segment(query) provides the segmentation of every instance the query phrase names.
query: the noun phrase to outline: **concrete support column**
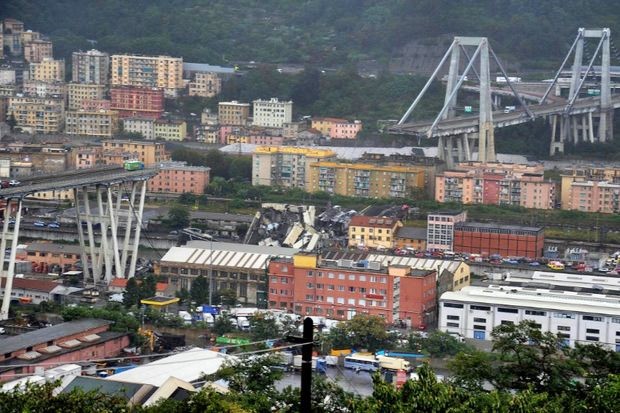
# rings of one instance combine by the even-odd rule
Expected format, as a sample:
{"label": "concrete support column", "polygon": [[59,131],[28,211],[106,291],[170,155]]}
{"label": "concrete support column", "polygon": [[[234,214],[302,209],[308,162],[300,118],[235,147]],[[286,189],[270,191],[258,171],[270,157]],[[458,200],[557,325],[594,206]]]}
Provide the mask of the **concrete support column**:
{"label": "concrete support column", "polygon": [[[96,189],[97,204],[99,212],[99,220],[101,227],[101,250],[98,262],[99,265],[105,265],[105,273],[104,280],[106,284],[109,284],[112,278],[112,267],[111,252],[108,243],[108,233],[107,212],[104,212],[102,193],[103,187],[98,185]],[[111,205],[107,204],[107,208],[111,208]],[[101,259],[101,254],[103,254],[103,263]]]}
{"label": "concrete support column", "polygon": [[76,218],[78,235],[79,243],[81,251],[81,259],[83,271],[83,279],[85,285],[90,277],[90,272],[88,266],[88,256],[86,248],[85,241],[84,233],[82,225],[82,219],[79,202],[80,201],[78,187],[73,188],[73,192],[76,214]]}
{"label": "concrete support column", "polygon": [[482,162],[494,162],[496,158],[495,156],[494,137],[494,129],[492,116],[490,78],[489,59],[489,49],[487,39],[483,39],[480,46],[480,101],[479,124],[479,153],[478,160]]}
{"label": "concrete support column", "polygon": [[146,180],[141,182],[141,186],[140,201],[138,209],[136,213],[136,226],[131,259],[131,262],[129,270],[128,278],[131,278],[135,276],[135,269],[137,262],[138,250],[140,237],[141,233],[141,229],[143,224],[143,214],[147,184]]}
{"label": "concrete support column", "polygon": [[599,129],[599,142],[604,142],[613,139],[612,121],[613,109],[611,102],[610,73],[610,29],[604,29],[602,34],[603,38],[601,68],[600,102],[601,106]]}
{"label": "concrete support column", "polygon": [[[114,212],[116,210],[112,207],[113,203],[112,190],[109,185],[107,188],[107,199],[109,215],[110,223],[111,236],[112,246],[112,256],[114,259],[114,275],[117,277],[124,277],[124,275],[120,273],[121,266],[120,262],[118,241],[117,232],[118,222]],[[117,194],[118,206],[120,209],[121,198],[120,194]]]}
{"label": "concrete support column", "polygon": [[137,182],[132,182],[131,187],[131,192],[128,200],[127,219],[125,232],[125,236],[123,242],[123,246],[121,260],[121,271],[122,277],[125,277],[127,264],[129,242],[132,234],[133,208],[137,186]]}
{"label": "concrete support column", "polygon": [[[21,220],[22,206],[22,200],[21,198],[17,200],[17,208],[11,242],[11,248],[9,256],[9,260],[7,273],[4,290],[4,294],[0,311],[0,320],[4,320],[8,319],[13,280],[15,273],[15,261],[19,235],[19,229]],[[3,232],[2,238],[5,244],[9,232]],[[2,256],[2,268],[4,265],[4,258],[5,250],[1,250]],[[6,218],[4,222],[8,221]]]}
{"label": "concrete support column", "polygon": [[[88,187],[82,187],[84,207],[86,215],[86,219],[88,239],[90,251],[92,272],[93,272],[93,281],[95,284],[101,280],[101,267],[98,265],[99,259],[98,259],[102,252],[99,248],[99,254],[97,254],[97,247],[94,240],[93,219],[91,212],[90,205],[90,201],[88,195]],[[77,206],[79,200],[75,202]],[[78,224],[81,226],[81,223]]]}
{"label": "concrete support column", "polygon": [[446,92],[444,103],[447,107],[442,119],[454,118],[455,114],[455,107],[457,98],[457,94],[452,95],[453,92],[458,82],[460,58],[460,47],[458,47],[458,39],[455,39],[455,45],[452,49],[450,57],[450,63],[448,77],[447,79]]}
{"label": "concrete support column", "polygon": [[579,29],[578,38],[576,45],[573,65],[572,70],[571,80],[568,100],[569,98],[569,102],[577,92],[577,90],[581,77],[581,70],[583,62],[583,53],[584,43],[583,30]]}
{"label": "concrete support column", "polygon": [[594,132],[593,119],[592,112],[589,112],[588,115],[588,131],[589,141],[593,143],[594,141]]}

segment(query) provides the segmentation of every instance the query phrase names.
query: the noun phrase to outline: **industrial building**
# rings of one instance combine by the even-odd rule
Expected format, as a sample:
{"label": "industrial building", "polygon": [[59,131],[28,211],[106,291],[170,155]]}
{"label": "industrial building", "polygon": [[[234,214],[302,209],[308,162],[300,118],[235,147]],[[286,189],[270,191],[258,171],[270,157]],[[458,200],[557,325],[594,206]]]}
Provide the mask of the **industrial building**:
{"label": "industrial building", "polygon": [[504,257],[523,257],[535,259],[543,256],[544,242],[544,229],[540,227],[530,227],[489,223],[465,222],[455,224],[453,251],[460,253],[480,254],[484,256],[497,255]]}
{"label": "industrial building", "polygon": [[440,306],[439,329],[443,331],[457,333],[465,337],[480,340],[490,340],[493,328],[503,324],[516,324],[524,320],[530,320],[536,323],[543,332],[551,332],[561,337],[567,345],[574,346],[575,343],[602,345],[620,352],[620,297],[601,294],[597,294],[510,286],[506,287],[497,286],[477,287],[470,286],[457,292],[445,292],[439,300]]}

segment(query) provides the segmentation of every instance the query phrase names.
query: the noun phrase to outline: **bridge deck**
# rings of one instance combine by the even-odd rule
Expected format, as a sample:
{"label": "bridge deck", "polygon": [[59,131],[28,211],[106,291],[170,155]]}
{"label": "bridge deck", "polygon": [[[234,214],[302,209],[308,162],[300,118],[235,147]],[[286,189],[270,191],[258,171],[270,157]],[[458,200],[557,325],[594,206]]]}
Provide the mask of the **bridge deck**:
{"label": "bridge deck", "polygon": [[36,177],[28,177],[18,186],[10,188],[0,189],[0,199],[17,198],[22,198],[32,193],[55,190],[69,189],[79,187],[97,185],[105,185],[144,180],[149,178],[157,174],[158,169],[154,168],[150,168],[133,171],[128,171],[120,167],[111,168],[97,168],[85,169],[51,175]]}
{"label": "bridge deck", "polygon": [[[432,137],[457,135],[464,133],[474,133],[478,131],[478,127],[479,119],[477,115],[462,116],[444,120],[439,122],[432,134]],[[530,119],[525,111],[521,108],[507,114],[502,111],[497,111],[493,113],[493,122],[495,127],[504,127],[524,123],[530,121]],[[419,122],[407,123],[399,125],[394,125],[388,129],[389,133],[396,134],[426,135],[434,122],[432,121],[423,121]],[[562,114],[567,106],[566,102],[559,101],[554,103],[542,105],[531,105],[527,106],[536,118],[545,116]],[[576,100],[570,114],[580,114],[599,111],[600,105],[600,97],[593,97]],[[616,108],[620,107],[620,95],[614,95],[612,98],[612,107]]]}

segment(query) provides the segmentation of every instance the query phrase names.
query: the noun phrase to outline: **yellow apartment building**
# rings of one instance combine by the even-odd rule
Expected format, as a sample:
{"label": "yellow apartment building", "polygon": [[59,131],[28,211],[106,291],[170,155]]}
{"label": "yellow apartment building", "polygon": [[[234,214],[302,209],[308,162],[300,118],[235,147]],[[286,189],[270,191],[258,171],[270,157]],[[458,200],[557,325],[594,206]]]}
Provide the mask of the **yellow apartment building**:
{"label": "yellow apartment building", "polygon": [[168,141],[183,141],[187,136],[187,125],[185,121],[173,120],[155,120],[154,123],[154,135],[155,139],[159,138]]}
{"label": "yellow apartment building", "polygon": [[219,102],[218,107],[218,116],[220,125],[245,126],[248,121],[250,110],[250,103],[241,103],[237,101],[231,101],[229,102]]}
{"label": "yellow apartment building", "polygon": [[22,97],[16,96],[9,98],[7,116],[14,115],[16,122],[16,127],[20,128],[27,133],[39,133],[48,134],[61,132],[64,124],[64,99],[29,97]]}
{"label": "yellow apartment building", "polygon": [[391,249],[394,244],[394,238],[397,232],[403,225],[398,219],[387,217],[357,215],[352,217],[348,229],[348,245],[352,247],[362,246],[368,248]]}
{"label": "yellow apartment building", "polygon": [[[170,155],[166,152],[164,143],[141,141],[119,140],[103,140],[102,145],[104,155],[103,157],[105,164],[114,164],[122,161],[122,159],[137,159],[143,162],[148,166],[158,164],[162,162],[170,160]],[[116,156],[118,154],[123,156]],[[125,157],[126,154],[129,158]]]}
{"label": "yellow apartment building", "polygon": [[34,80],[50,82],[65,82],[65,63],[64,59],[56,60],[49,58],[44,58],[40,63],[31,63],[29,68],[30,72],[30,79]]}
{"label": "yellow apartment building", "polygon": [[252,185],[258,185],[292,187],[299,187],[307,190],[310,186],[310,165],[317,162],[335,160],[336,154],[332,150],[276,146],[264,146],[256,148],[253,154],[252,169]]}
{"label": "yellow apartment building", "polygon": [[328,193],[349,196],[373,198],[402,198],[410,196],[413,190],[423,190],[425,185],[425,176],[424,169],[420,167],[397,166],[332,162],[318,162],[310,165],[310,177],[308,191],[313,192],[323,191]]}
{"label": "yellow apartment building", "polygon": [[588,212],[617,213],[620,212],[620,167],[610,167],[606,168],[594,167],[588,168],[576,168],[563,171],[561,175],[561,209],[568,210],[577,210]]}
{"label": "yellow apartment building", "polygon": [[208,72],[197,72],[194,79],[188,84],[188,92],[189,96],[212,97],[218,95],[221,91],[221,80],[216,73]]}
{"label": "yellow apartment building", "polygon": [[164,89],[168,91],[184,88],[182,76],[183,59],[167,56],[150,56],[128,55],[111,55],[111,86],[126,86],[155,87]]}
{"label": "yellow apartment building", "polygon": [[71,135],[77,135],[97,137],[110,138],[117,132],[119,123],[118,118],[118,112],[110,110],[88,111],[78,110],[80,111],[69,111],[66,113],[65,132]]}
{"label": "yellow apartment building", "polygon": [[75,111],[82,109],[82,102],[85,100],[100,100],[105,98],[105,85],[101,84],[70,83],[69,83],[67,86],[68,110]]}

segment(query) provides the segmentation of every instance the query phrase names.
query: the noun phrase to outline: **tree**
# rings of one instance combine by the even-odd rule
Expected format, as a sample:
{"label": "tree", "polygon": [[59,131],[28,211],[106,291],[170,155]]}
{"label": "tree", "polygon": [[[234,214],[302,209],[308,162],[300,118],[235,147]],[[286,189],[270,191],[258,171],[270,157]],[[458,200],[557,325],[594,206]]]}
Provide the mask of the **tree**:
{"label": "tree", "polygon": [[225,334],[233,331],[235,327],[234,326],[229,318],[225,316],[218,316],[215,320],[214,324],[212,328],[213,332],[219,336],[221,336]]}
{"label": "tree", "polygon": [[123,303],[126,308],[129,308],[133,306],[140,306],[141,294],[140,288],[134,276],[128,280],[123,295]]}
{"label": "tree", "polygon": [[236,305],[237,301],[237,294],[235,290],[229,289],[222,289],[217,292],[217,301],[221,305],[228,306],[232,306]]}
{"label": "tree", "polygon": [[188,227],[190,223],[190,213],[186,207],[178,205],[173,205],[168,212],[168,223],[171,228],[180,229]]}
{"label": "tree", "polygon": [[184,205],[190,205],[195,203],[197,198],[196,195],[190,192],[184,192],[178,197],[178,202]]}
{"label": "tree", "polygon": [[209,280],[200,274],[199,276],[194,279],[191,284],[190,294],[192,301],[199,305],[209,302]]}
{"label": "tree", "polygon": [[433,357],[453,356],[465,350],[469,347],[451,335],[440,331],[433,331],[425,338],[416,334],[412,334],[409,338],[409,348],[414,351],[421,351],[428,354]]}
{"label": "tree", "polygon": [[191,298],[191,296],[188,290],[184,287],[179,290],[175,291],[175,296],[180,299],[179,304],[183,304],[189,302]]}
{"label": "tree", "polygon": [[279,339],[281,335],[281,331],[279,326],[276,321],[272,316],[266,315],[263,313],[256,313],[250,320],[250,330],[252,339],[256,341],[262,340],[275,339]]}
{"label": "tree", "polygon": [[346,348],[353,348],[359,350],[363,350],[374,351],[387,346],[391,344],[389,335],[386,331],[386,327],[384,319],[378,316],[363,314],[358,314],[350,320],[342,322],[331,329],[327,338],[331,343],[333,348],[341,349]]}
{"label": "tree", "polygon": [[155,296],[156,292],[157,280],[155,276],[151,274],[148,274],[141,280],[140,285],[140,295],[141,299],[148,298]]}
{"label": "tree", "polygon": [[13,132],[16,125],[17,125],[17,121],[13,113],[11,113],[8,117],[6,121],[10,128],[10,131]]}

